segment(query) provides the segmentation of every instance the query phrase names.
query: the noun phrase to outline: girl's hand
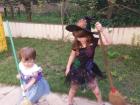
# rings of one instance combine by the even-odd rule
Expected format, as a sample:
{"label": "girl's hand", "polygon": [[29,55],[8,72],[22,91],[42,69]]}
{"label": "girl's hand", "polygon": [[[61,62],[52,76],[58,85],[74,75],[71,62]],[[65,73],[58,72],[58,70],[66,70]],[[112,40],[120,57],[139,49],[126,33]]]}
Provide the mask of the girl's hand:
{"label": "girl's hand", "polygon": [[96,22],[95,25],[95,29],[96,27],[97,31],[102,32],[103,31],[103,27],[101,23],[100,22]]}
{"label": "girl's hand", "polygon": [[[103,43],[105,44],[103,45],[108,45],[112,44],[112,40],[109,36],[109,35],[108,31],[104,28],[100,22],[96,22],[95,27],[97,30],[98,31],[101,33]],[[100,45],[100,40],[99,43]]]}
{"label": "girl's hand", "polygon": [[65,76],[67,76],[70,70],[68,67],[65,72]]}
{"label": "girl's hand", "polygon": [[68,62],[66,67],[65,76],[67,76],[70,70],[71,65],[74,60],[76,55],[76,51],[72,50],[69,57]]}
{"label": "girl's hand", "polygon": [[20,73],[19,75],[18,73],[16,76],[17,79],[20,79],[21,77]]}
{"label": "girl's hand", "polygon": [[22,86],[23,91],[27,91],[29,89],[35,84],[36,80],[35,78],[32,78],[27,84],[23,85]]}

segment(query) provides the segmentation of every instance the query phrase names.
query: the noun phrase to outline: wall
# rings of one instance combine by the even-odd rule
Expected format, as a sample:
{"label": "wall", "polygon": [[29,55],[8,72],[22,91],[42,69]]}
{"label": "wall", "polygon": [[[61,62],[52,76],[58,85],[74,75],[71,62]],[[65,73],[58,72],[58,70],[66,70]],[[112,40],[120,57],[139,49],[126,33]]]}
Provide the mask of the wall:
{"label": "wall", "polygon": [[[9,22],[10,27],[12,32],[13,37],[23,37],[36,38],[40,38],[38,39],[44,38],[54,40],[62,39],[62,25],[50,24],[43,24],[31,23],[13,22]],[[125,44],[132,45],[132,44],[136,45],[140,45],[140,27],[124,27],[120,28],[110,28],[108,29],[110,34],[109,34],[112,39],[114,45],[115,44]],[[64,39],[67,40],[72,40],[73,38],[70,32],[64,30]],[[8,36],[7,31],[6,22],[3,22],[4,24],[6,35],[7,36]],[[64,28],[65,30],[65,25]]]}

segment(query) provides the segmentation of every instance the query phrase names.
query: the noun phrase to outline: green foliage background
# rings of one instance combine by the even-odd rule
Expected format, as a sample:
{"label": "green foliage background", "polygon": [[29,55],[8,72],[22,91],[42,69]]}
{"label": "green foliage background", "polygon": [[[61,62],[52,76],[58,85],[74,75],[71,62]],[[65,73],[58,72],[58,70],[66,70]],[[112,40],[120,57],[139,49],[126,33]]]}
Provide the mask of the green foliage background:
{"label": "green foliage background", "polygon": [[[140,0],[108,0],[110,1],[112,1],[112,3],[110,3],[106,0],[63,0],[3,0],[0,2],[5,4],[4,5],[11,8],[10,6],[14,6],[15,3],[20,1],[20,3],[23,3],[27,10],[30,7],[26,7],[31,5],[26,5],[32,2],[36,5],[42,6],[46,3],[51,4],[55,3],[60,6],[58,10],[51,12],[35,14],[37,13],[25,13],[28,11],[26,11],[23,13],[21,12],[19,17],[18,13],[13,14],[15,15],[14,19],[12,16],[12,12],[10,10],[7,17],[4,17],[4,19],[6,19],[14,21],[30,21],[27,18],[28,15],[32,15],[32,22],[51,23],[57,24],[61,24],[61,16],[60,9],[62,1],[66,4],[68,3],[68,5],[64,5],[64,23],[67,24],[75,23],[78,19],[83,17],[84,16],[90,16],[95,17],[95,19],[93,23],[93,25],[95,21],[99,21],[102,22],[103,25],[110,27],[115,27],[136,26],[140,26]],[[108,14],[108,10],[112,10],[112,12]],[[109,14],[111,14],[111,17],[108,17]],[[12,1],[12,3],[8,2],[11,1]]]}
{"label": "green foliage background", "polygon": [[[140,1],[138,0],[110,0],[113,1],[112,5],[109,5],[107,1],[107,0],[74,0],[70,0],[71,3],[78,4],[75,6],[71,7],[69,15],[66,20],[66,22],[69,22],[74,23],[75,21],[83,16],[93,16],[97,19],[94,21],[100,21],[106,26],[122,27],[127,26],[140,26]],[[105,14],[107,9],[111,7],[112,6],[113,8],[113,12],[111,18],[106,18]],[[78,6],[81,8],[76,9],[76,6]]]}

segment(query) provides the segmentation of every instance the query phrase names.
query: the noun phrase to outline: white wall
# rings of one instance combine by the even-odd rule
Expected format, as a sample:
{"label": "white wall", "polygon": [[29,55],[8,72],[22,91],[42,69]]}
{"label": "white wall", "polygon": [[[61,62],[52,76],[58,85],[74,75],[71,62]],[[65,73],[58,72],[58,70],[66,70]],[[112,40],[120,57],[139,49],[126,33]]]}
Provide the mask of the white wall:
{"label": "white wall", "polygon": [[108,29],[111,30],[110,34],[112,38],[114,44],[127,44],[131,45],[132,43],[135,44],[139,44],[140,46],[140,27],[124,27],[120,28],[112,28]]}
{"label": "white wall", "polygon": [[[43,24],[31,23],[13,22],[9,22],[10,27],[12,32],[13,37],[21,37],[38,38],[44,38],[48,39],[57,40],[62,38],[62,25],[50,24]],[[132,40],[134,41],[133,44],[137,45],[138,43],[140,46],[140,27],[125,27],[123,28],[109,28],[110,36],[112,38],[113,44],[127,44],[131,45],[132,44]],[[65,40],[72,40],[73,38],[70,32],[69,32],[65,30],[64,29],[64,36]],[[8,36],[7,31],[7,29],[6,22],[2,22],[4,23],[4,25],[6,36]],[[64,28],[65,29],[65,25]]]}
{"label": "white wall", "polygon": [[[24,37],[35,38],[39,38],[39,39],[43,38],[55,40],[62,39],[62,27],[61,25],[51,24],[43,24],[31,23],[13,22],[9,22],[10,27],[13,37]],[[70,39],[71,35],[69,35],[70,33],[68,31],[64,30],[65,32],[64,31],[65,35],[65,38]],[[7,27],[6,22],[3,22],[6,35],[7,36],[8,36],[7,29]]]}

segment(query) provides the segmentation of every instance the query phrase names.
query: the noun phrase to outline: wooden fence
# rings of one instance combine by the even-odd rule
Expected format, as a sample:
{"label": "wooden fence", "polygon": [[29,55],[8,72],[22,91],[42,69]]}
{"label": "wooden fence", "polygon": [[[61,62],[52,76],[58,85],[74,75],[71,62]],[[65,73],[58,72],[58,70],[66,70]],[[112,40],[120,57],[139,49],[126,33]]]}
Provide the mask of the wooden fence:
{"label": "wooden fence", "polygon": [[[62,25],[52,24],[45,24],[31,23],[15,22],[9,22],[10,26],[13,36],[14,37],[22,37],[35,38],[39,38],[39,39],[43,38],[47,39],[56,40],[62,39]],[[112,38],[113,44],[119,44],[136,45],[140,45],[140,27],[122,27],[120,28],[108,28],[110,37]],[[64,39],[67,40],[72,40],[73,38],[70,32],[64,30]],[[7,31],[6,23],[4,22],[3,22],[5,30],[6,36],[8,36]],[[65,29],[65,26],[64,27]]]}

